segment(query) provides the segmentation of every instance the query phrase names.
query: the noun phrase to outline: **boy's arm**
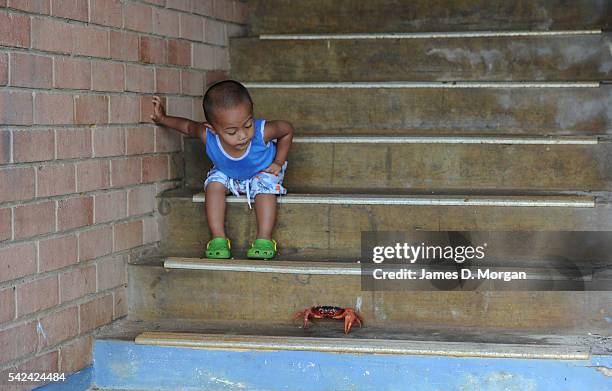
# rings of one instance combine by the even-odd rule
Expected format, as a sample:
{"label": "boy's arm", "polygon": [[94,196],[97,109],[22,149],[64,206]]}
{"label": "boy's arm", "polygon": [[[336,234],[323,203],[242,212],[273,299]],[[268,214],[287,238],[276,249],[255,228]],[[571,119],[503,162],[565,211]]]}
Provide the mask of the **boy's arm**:
{"label": "boy's arm", "polygon": [[152,99],[154,108],[151,118],[154,122],[165,127],[171,128],[192,137],[199,137],[204,143],[206,138],[204,134],[205,132],[205,126],[201,123],[180,117],[167,116],[160,98],[155,95]]}
{"label": "boy's arm", "polygon": [[[271,166],[264,171],[278,174],[278,173],[287,159],[288,153],[292,142],[294,130],[292,124],[286,121],[270,121],[265,123],[264,134],[264,142],[269,142],[270,140],[277,139],[276,148],[276,156],[274,161]],[[277,167],[273,166],[277,165]]]}

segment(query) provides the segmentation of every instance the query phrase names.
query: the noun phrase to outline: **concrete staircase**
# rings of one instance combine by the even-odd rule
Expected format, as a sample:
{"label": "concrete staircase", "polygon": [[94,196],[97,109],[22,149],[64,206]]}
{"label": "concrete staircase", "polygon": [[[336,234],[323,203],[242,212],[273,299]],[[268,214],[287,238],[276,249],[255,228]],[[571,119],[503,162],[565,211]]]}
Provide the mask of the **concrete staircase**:
{"label": "concrete staircase", "polygon": [[[362,231],[463,231],[475,242],[494,230],[488,264],[538,274],[551,254],[571,256],[574,265],[606,267],[610,262],[607,231],[612,231],[610,192],[612,185],[612,86],[606,83],[612,72],[612,39],[605,31],[612,21],[611,4],[597,1],[467,1],[251,0],[250,37],[231,39],[232,78],[245,82],[255,102],[256,118],[291,120],[297,131],[290,155],[285,184],[291,194],[281,199],[275,236],[279,243],[279,257],[268,263],[242,259],[255,234],[255,217],[243,198],[228,197],[227,229],[235,259],[230,261],[200,260],[209,238],[201,188],[209,163],[198,140],[185,140],[185,186],[159,196],[161,253],[143,255],[141,262],[129,266],[129,318],[102,331],[96,344],[95,382],[100,388],[358,390],[404,389],[409,381],[418,389],[586,389],[610,387],[612,296],[609,291],[361,291],[358,260]],[[344,336],[338,322],[323,322],[305,331],[290,319],[293,312],[311,305],[333,305],[359,308],[367,326]]]}

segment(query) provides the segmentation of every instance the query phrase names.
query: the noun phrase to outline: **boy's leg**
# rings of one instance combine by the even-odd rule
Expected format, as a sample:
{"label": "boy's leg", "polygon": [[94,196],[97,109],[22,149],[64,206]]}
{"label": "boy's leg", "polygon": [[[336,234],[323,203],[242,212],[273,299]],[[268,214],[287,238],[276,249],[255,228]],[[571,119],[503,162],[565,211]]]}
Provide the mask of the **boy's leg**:
{"label": "boy's leg", "polygon": [[257,232],[256,239],[263,239],[272,240],[272,234],[275,224],[277,212],[277,196],[274,194],[262,194],[264,193],[255,195],[255,206],[257,222]]}
{"label": "boy's leg", "polygon": [[205,200],[205,204],[207,219],[212,238],[221,237],[226,237],[224,228],[227,190],[224,184],[219,182],[210,182],[206,187]]}

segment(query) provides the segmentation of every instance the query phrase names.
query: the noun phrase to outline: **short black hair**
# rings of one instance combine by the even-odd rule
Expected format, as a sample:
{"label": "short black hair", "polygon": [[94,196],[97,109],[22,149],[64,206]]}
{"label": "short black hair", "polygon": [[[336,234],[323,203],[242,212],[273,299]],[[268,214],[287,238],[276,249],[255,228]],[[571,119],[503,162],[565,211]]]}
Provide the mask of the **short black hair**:
{"label": "short black hair", "polygon": [[233,80],[222,80],[211,85],[207,90],[204,96],[202,104],[206,120],[211,123],[214,121],[215,114],[220,109],[225,109],[234,107],[242,103],[247,102],[251,105],[251,110],[253,107],[253,103],[250,95],[246,87],[237,81]]}

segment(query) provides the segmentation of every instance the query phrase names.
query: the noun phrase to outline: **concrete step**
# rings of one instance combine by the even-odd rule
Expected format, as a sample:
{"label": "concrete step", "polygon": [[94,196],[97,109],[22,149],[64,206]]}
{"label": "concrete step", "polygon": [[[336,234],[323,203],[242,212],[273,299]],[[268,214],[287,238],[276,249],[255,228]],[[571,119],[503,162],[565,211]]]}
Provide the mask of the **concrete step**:
{"label": "concrete step", "polygon": [[354,81],[363,82],[404,80],[423,81],[593,81],[612,79],[612,54],[608,48],[612,43],[610,34],[596,34],[568,35],[560,34],[541,36],[448,37],[428,38],[415,35],[402,36],[361,35],[351,39],[346,36],[336,37],[327,35],[295,36],[277,36],[273,39],[245,38],[232,38],[230,46],[233,79],[255,82],[333,82]]}
{"label": "concrete step", "polygon": [[[299,270],[269,270],[262,272],[222,268],[194,269],[170,269],[154,265],[138,264],[129,266],[128,275],[129,315],[131,320],[189,319],[207,321],[241,322],[245,324],[290,326],[299,327],[300,323],[292,319],[294,312],[316,305],[328,305],[355,308],[363,318],[365,327],[352,330],[350,335],[358,335],[369,327],[391,330],[407,330],[411,328],[435,327],[513,330],[561,330],[568,333],[604,333],[609,330],[610,296],[608,291],[480,291],[436,290],[435,286],[427,290],[391,290],[389,285],[379,286],[377,291],[364,291],[360,275],[338,272],[334,274],[306,274]],[[253,263],[239,260],[215,262],[222,265],[253,267]],[[354,270],[354,265],[337,264],[332,267],[338,270]],[[332,321],[329,327],[336,326],[342,333],[342,322]],[[294,264],[306,269],[312,264]],[[258,268],[269,267],[259,263]]]}
{"label": "concrete step", "polygon": [[[450,231],[608,231],[612,230],[612,209],[609,204],[596,202],[592,196],[505,196],[397,195],[291,194],[281,197],[274,236],[279,244],[279,253],[285,257],[297,258],[354,260],[360,256],[362,231],[410,231],[414,230],[443,232]],[[163,254],[177,256],[200,256],[210,237],[204,211],[204,197],[187,188],[165,192],[159,199],[161,248]],[[226,233],[232,240],[232,249],[245,252],[256,234],[255,212],[249,210],[244,196],[238,198],[229,195],[226,214]],[[514,245],[525,243],[517,248],[534,246],[554,249],[562,254],[568,251],[559,249],[555,242],[573,243],[580,248],[576,241],[568,241],[568,237],[546,239],[532,233],[532,241],[520,235],[512,240],[510,235],[495,239],[507,261]],[[594,256],[586,259],[595,260],[600,256]],[[475,235],[473,241],[479,240]],[[606,238],[595,240],[601,242]]]}
{"label": "concrete step", "polygon": [[511,1],[493,0],[445,1],[433,2],[425,0],[408,1],[394,0],[363,1],[357,0],[341,0],[332,2],[325,0],[255,0],[249,2],[250,19],[249,23],[251,35],[285,33],[343,33],[459,31],[486,30],[565,30],[591,28],[606,28],[612,25],[612,14],[609,2],[584,0],[568,2],[561,0]]}
{"label": "concrete step", "polygon": [[[541,389],[554,389],[547,385],[562,385],[574,390],[593,389],[605,389],[607,378],[600,372],[610,365],[609,339],[599,336],[501,332],[489,333],[483,331],[448,329],[413,329],[407,333],[385,331],[371,327],[355,330],[365,334],[354,333],[344,336],[325,326],[325,321],[307,330],[292,327],[261,327],[251,324],[197,322],[181,319],[167,321],[145,322],[122,320],[97,332],[94,351],[94,385],[101,388],[212,390],[249,389],[312,391],[335,390],[387,390],[402,389],[409,381],[412,388],[425,390],[437,388],[452,389],[494,384],[499,387],[522,389],[524,384]],[[470,369],[469,377],[460,375],[468,365]]]}
{"label": "concrete step", "polygon": [[[359,189],[385,189],[391,192],[403,189],[435,191],[439,189],[506,190],[534,190],[549,191],[572,190],[607,191],[612,190],[612,143],[599,143],[596,137],[587,138],[545,137],[541,138],[499,137],[456,137],[452,138],[383,136],[373,137],[296,137],[288,158],[289,163],[284,182],[288,189],[302,189],[306,191],[317,188],[326,188],[328,192],[338,192]],[[191,186],[201,186],[211,165],[206,155],[204,147],[199,139],[187,139],[184,144],[193,143],[186,150],[186,183]]]}
{"label": "concrete step", "polygon": [[272,120],[279,119],[290,121],[300,132],[323,131],[330,129],[347,132],[354,128],[391,129],[452,129],[455,134],[460,131],[498,132],[507,129],[519,129],[526,134],[608,134],[612,128],[612,86],[586,83],[579,84],[573,83],[408,83],[244,83],[249,88],[255,104],[256,117]]}

